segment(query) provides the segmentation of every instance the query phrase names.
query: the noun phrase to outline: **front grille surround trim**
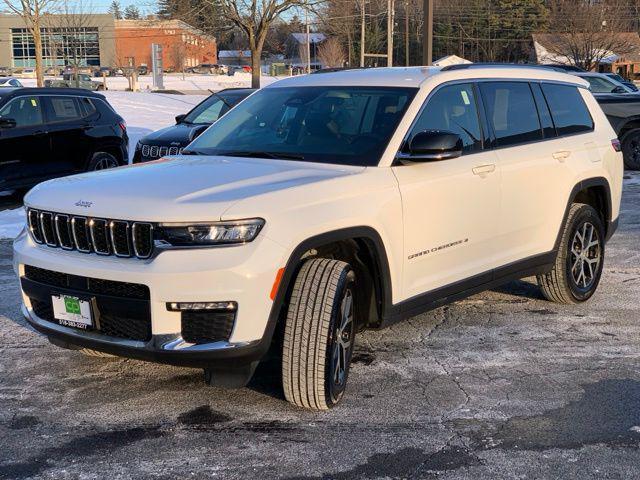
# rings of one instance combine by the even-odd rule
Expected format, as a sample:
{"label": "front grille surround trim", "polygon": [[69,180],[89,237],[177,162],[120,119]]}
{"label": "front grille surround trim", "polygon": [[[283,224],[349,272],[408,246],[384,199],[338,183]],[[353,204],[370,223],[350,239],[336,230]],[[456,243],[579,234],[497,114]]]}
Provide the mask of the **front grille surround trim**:
{"label": "front grille surround trim", "polygon": [[[80,216],[74,216],[67,214],[28,208],[27,213],[29,230],[31,237],[36,243],[53,248],[60,248],[67,251],[76,251],[87,254],[92,253],[103,256],[115,256],[121,258],[129,258],[148,259],[153,256],[155,248],[154,234],[155,230],[153,223]],[[122,239],[123,229],[126,238]],[[116,232],[117,227],[121,232]]]}

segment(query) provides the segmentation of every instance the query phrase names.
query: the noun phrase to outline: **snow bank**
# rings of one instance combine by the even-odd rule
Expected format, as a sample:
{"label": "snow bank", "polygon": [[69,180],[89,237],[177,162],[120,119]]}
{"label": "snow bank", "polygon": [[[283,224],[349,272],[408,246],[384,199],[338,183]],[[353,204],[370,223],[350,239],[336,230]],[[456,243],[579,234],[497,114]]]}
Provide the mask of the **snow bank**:
{"label": "snow bank", "polygon": [[[164,88],[168,90],[189,91],[202,91],[207,94],[209,90],[217,91],[225,88],[244,87],[249,87],[251,84],[251,74],[243,72],[236,72],[233,76],[221,75],[207,75],[185,74],[184,80],[182,74],[164,74]],[[107,87],[110,91],[125,91],[128,87],[128,80],[124,77],[106,77]],[[139,86],[142,91],[153,89],[151,75],[139,76]],[[262,75],[261,80],[261,85],[266,86],[284,77],[274,77]],[[36,79],[19,79],[23,84],[30,87],[36,86]],[[93,80],[101,81],[101,78],[93,78]]]}
{"label": "snow bank", "polygon": [[25,222],[25,214],[23,208],[19,208],[12,210],[4,210],[0,211],[0,239],[15,238],[24,226]]}

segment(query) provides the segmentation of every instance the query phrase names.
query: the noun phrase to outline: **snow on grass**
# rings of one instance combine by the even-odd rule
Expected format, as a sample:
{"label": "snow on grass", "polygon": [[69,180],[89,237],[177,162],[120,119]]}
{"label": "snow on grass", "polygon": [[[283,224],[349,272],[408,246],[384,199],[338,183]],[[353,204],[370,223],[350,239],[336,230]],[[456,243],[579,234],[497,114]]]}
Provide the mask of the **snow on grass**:
{"label": "snow on grass", "polygon": [[23,207],[11,210],[4,210],[0,211],[0,239],[15,238],[22,229],[25,223],[25,213]]}
{"label": "snow on grass", "polygon": [[[165,74],[163,83],[166,90],[174,90],[187,92],[196,91],[201,91],[206,94],[210,90],[216,91],[227,88],[245,87],[249,87],[251,83],[251,74],[243,72],[236,72],[233,76],[221,75],[207,75],[185,74],[184,80],[182,74]],[[128,80],[124,77],[107,77],[106,81],[108,90],[125,91],[129,88]],[[147,91],[153,88],[152,84],[153,80],[151,75],[147,75],[138,77],[139,88],[143,91]],[[266,86],[271,83],[285,77],[274,77],[263,75],[261,77],[261,85]],[[32,87],[36,86],[36,79],[22,79],[20,80],[26,87]],[[102,78],[93,78],[93,80],[102,81]],[[56,77],[45,77],[54,79]]]}

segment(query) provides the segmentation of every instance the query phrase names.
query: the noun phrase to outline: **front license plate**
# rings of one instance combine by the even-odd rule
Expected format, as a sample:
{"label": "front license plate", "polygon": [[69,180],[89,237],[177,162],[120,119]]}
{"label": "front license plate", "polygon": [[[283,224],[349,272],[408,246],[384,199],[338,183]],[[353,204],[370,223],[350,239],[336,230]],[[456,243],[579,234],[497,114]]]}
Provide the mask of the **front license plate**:
{"label": "front license plate", "polygon": [[91,304],[88,300],[83,300],[77,297],[64,295],[52,295],[52,301],[54,318],[62,325],[86,330],[93,327],[94,323],[93,321]]}

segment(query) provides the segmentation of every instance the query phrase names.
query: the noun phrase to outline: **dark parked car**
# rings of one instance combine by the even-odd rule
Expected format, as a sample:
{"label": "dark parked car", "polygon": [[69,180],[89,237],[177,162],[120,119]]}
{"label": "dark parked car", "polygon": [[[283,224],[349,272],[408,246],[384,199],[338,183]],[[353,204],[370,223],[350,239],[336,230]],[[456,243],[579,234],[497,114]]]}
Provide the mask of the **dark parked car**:
{"label": "dark parked car", "polygon": [[630,89],[634,92],[638,92],[639,90],[637,86],[632,82],[628,80],[627,80],[620,75],[615,73],[605,73],[606,76],[622,84]]}
{"label": "dark parked car", "polygon": [[144,137],[137,143],[133,163],[143,162],[157,159],[167,155],[175,155],[181,153],[182,149],[207,128],[237,104],[256,90],[245,88],[231,88],[213,94],[196,106],[189,113],[176,116],[176,124],[154,132]]}
{"label": "dark parked car", "polygon": [[73,89],[32,88],[0,89],[0,146],[2,153],[0,157],[0,191],[26,188],[48,179],[85,171],[99,170],[125,164],[128,160],[128,139],[125,122],[108,103],[103,95],[85,90]]}
{"label": "dark parked car", "polygon": [[625,166],[629,169],[634,170],[640,170],[640,95],[634,94],[603,94],[594,96],[609,120],[617,135],[621,143]]}

